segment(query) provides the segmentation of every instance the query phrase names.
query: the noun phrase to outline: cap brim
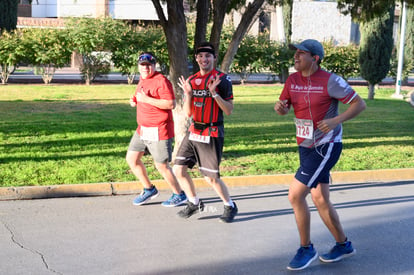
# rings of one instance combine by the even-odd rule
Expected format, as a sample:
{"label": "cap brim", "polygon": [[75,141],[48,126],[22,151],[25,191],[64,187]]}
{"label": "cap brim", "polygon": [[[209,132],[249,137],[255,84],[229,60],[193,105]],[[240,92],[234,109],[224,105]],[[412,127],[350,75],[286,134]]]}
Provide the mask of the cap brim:
{"label": "cap brim", "polygon": [[288,45],[289,49],[294,50],[298,49],[297,48],[295,44],[290,44]]}
{"label": "cap brim", "polygon": [[154,63],[148,62],[140,62],[139,65],[144,65],[149,64],[147,65],[151,65]]}
{"label": "cap brim", "polygon": [[289,49],[294,50],[298,50],[296,49],[302,50],[308,52],[310,52],[309,49],[308,49],[305,47],[299,44],[290,44],[288,45]]}

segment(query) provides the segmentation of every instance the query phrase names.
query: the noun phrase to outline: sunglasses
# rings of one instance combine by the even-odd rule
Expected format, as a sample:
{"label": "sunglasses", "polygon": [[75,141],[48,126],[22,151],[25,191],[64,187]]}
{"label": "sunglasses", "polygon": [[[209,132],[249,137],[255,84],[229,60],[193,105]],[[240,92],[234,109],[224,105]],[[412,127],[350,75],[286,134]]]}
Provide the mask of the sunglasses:
{"label": "sunglasses", "polygon": [[144,54],[140,55],[138,60],[139,64],[146,62],[153,64],[155,64],[155,59],[152,55],[148,54]]}

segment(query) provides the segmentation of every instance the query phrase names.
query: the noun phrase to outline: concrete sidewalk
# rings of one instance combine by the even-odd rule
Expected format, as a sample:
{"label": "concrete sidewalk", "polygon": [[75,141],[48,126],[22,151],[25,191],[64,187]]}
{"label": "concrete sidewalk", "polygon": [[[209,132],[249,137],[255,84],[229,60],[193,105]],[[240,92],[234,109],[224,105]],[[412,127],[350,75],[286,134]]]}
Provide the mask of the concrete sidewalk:
{"label": "concrete sidewalk", "polygon": [[[217,221],[223,210],[223,204],[210,188],[199,188],[199,194],[205,203],[205,211],[184,220],[175,215],[180,208],[165,208],[159,204],[170,196],[170,191],[162,190],[158,198],[143,206],[132,206],[133,195],[65,198],[57,199],[0,201],[0,274],[74,274],[79,275],[104,274],[227,274],[233,275],[248,274],[291,274],[285,268],[296,252],[299,244],[293,213],[287,198],[288,184],[267,184],[262,183],[252,186],[231,186],[230,192],[240,211],[233,224],[224,224]],[[412,257],[414,218],[414,180],[368,182],[336,183],[331,186],[331,198],[337,209],[346,233],[358,252],[355,256],[334,264],[324,264],[317,260],[299,274],[374,274],[379,275],[414,274],[414,264]],[[312,220],[311,224],[312,240],[319,254],[326,253],[335,242],[322,223],[310,200]],[[397,170],[400,175],[406,175],[404,171]],[[382,175],[373,171],[372,176]]]}
{"label": "concrete sidewalk", "polygon": [[[0,200],[39,199],[51,198],[68,197],[101,196],[135,194],[140,192],[142,188],[139,182],[123,182],[121,183],[106,183],[61,185],[45,186],[6,187],[0,188]],[[332,173],[333,183],[339,183],[368,182],[380,182],[406,180],[414,180],[414,168],[408,168],[404,169],[370,170],[359,171],[337,172]],[[239,177],[223,177],[223,179],[229,187],[239,187],[263,185],[284,184],[289,184],[294,176],[293,174],[281,174],[277,175],[270,175]],[[159,190],[169,190],[167,183],[163,180],[157,180],[153,182]],[[201,188],[209,187],[203,179],[193,179],[197,187]]]}

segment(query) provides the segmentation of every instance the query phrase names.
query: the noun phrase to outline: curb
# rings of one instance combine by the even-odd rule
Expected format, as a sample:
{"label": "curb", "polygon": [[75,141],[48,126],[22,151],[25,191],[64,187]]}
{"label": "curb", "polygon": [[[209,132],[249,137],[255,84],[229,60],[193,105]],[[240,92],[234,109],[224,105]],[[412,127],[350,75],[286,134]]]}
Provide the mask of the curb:
{"label": "curb", "polygon": [[[63,185],[41,186],[5,187],[0,187],[0,201],[11,200],[36,199],[73,197],[100,196],[124,195],[140,193],[142,188],[138,181],[133,182],[104,183],[84,184],[73,184]],[[405,168],[403,169],[369,170],[341,172],[332,172],[332,179],[335,184],[342,183],[358,183],[399,181],[414,180],[414,168]],[[249,187],[262,185],[284,184],[288,185],[295,174],[279,174],[277,175],[269,175],[230,177],[221,177],[228,187],[240,187],[244,186]],[[164,180],[155,180],[151,182],[160,190],[169,190],[169,187]],[[206,188],[211,187],[201,178],[197,178],[193,180],[197,188]]]}

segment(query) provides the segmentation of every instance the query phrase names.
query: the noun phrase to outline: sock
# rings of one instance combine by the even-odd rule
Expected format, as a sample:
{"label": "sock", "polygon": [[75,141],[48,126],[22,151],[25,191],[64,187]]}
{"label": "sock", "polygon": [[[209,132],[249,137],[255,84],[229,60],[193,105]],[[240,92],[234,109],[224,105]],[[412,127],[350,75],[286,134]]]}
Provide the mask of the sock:
{"label": "sock", "polygon": [[346,245],[347,241],[348,242],[347,236],[344,242],[342,242],[338,243],[338,244],[343,246]]}
{"label": "sock", "polygon": [[227,202],[224,202],[224,205],[229,206],[231,206],[233,209],[234,205],[234,204],[232,200],[231,199]]}
{"label": "sock", "polygon": [[198,205],[199,203],[199,198],[197,197],[192,197],[187,199],[189,200],[189,201],[195,205]]}
{"label": "sock", "polygon": [[312,244],[311,241],[308,245],[302,246],[300,246],[304,248],[307,249],[311,248]]}

